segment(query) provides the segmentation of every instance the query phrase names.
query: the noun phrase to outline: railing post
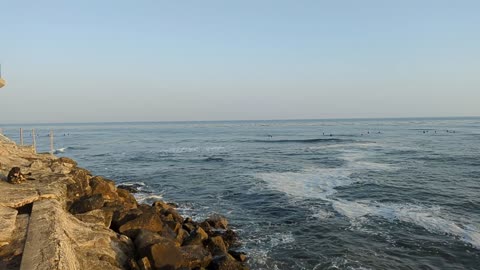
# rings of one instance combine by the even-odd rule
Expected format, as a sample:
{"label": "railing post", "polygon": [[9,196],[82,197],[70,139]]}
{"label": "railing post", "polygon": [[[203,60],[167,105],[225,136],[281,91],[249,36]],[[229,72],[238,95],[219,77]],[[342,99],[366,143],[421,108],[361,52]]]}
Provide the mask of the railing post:
{"label": "railing post", "polygon": [[32,144],[34,152],[36,153],[36,136],[35,129],[32,129],[32,134],[31,132],[32,136]]}
{"label": "railing post", "polygon": [[53,154],[54,152],[54,136],[53,129],[51,129],[50,132],[50,153]]}
{"label": "railing post", "polygon": [[22,145],[24,144],[23,137],[23,128],[20,128],[20,145],[24,146]]}

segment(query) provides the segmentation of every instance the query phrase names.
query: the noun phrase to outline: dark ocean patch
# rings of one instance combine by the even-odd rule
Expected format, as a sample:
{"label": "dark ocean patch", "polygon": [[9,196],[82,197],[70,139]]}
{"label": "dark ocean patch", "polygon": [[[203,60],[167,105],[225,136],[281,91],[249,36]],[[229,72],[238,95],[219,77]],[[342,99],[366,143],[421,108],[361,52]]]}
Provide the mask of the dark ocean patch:
{"label": "dark ocean patch", "polygon": [[265,143],[330,143],[328,142],[346,143],[355,142],[355,140],[350,140],[334,138],[317,138],[313,139],[283,139],[277,140],[273,139],[259,140],[252,140],[246,142]]}
{"label": "dark ocean patch", "polygon": [[218,157],[208,157],[204,159],[203,160],[203,161],[210,162],[221,162],[226,161],[222,158]]}
{"label": "dark ocean patch", "polygon": [[74,146],[76,147],[67,147],[66,150],[87,150],[90,148],[86,147]]}

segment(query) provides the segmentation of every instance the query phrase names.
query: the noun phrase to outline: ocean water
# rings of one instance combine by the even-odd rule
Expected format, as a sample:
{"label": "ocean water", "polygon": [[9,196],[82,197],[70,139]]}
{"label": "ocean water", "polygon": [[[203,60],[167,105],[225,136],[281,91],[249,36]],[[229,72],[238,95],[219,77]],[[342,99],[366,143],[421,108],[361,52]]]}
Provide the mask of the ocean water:
{"label": "ocean water", "polygon": [[[56,155],[72,157],[83,167],[120,183],[137,184],[140,191],[136,198],[148,203],[160,198],[178,203],[182,213],[200,220],[215,212],[226,216],[241,238],[241,249],[249,253],[251,269],[480,269],[480,118],[455,119],[335,120],[135,123],[21,125],[26,129],[36,127],[38,135],[37,142],[40,151],[48,151],[48,131],[51,127],[55,132]],[[5,134],[18,141],[18,125],[1,125]],[[31,142],[26,131],[26,143]]]}

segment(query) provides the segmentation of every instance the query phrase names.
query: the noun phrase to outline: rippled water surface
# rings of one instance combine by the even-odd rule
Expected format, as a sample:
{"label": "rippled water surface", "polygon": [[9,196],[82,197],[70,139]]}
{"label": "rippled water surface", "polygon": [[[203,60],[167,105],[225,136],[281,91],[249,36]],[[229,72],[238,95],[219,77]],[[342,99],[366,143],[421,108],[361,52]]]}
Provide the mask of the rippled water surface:
{"label": "rippled water surface", "polygon": [[[226,216],[242,238],[242,248],[251,256],[250,263],[253,269],[478,269],[480,259],[480,118],[459,119],[334,120],[143,123],[37,125],[39,136],[37,140],[41,151],[48,151],[48,129],[54,128],[57,154],[72,157],[95,174],[103,175],[118,182],[142,184],[138,199],[150,202],[160,197],[180,204],[181,211],[198,219],[213,213],[220,213]],[[18,141],[17,126],[3,126],[4,133]]]}

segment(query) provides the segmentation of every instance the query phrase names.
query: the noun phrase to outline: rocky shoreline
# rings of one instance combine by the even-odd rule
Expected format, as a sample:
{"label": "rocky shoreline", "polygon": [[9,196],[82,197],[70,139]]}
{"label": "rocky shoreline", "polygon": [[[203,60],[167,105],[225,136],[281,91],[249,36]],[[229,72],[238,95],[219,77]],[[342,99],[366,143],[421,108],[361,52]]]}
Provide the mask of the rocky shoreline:
{"label": "rocky shoreline", "polygon": [[0,229],[0,269],[90,269],[129,269],[133,270],[184,269],[248,269],[246,254],[237,251],[238,246],[236,233],[230,229],[225,218],[217,215],[199,222],[183,217],[177,212],[175,204],[157,201],[150,205],[139,203],[130,191],[101,176],[94,176],[88,170],[78,167],[76,161],[64,157],[58,158],[49,154],[37,154],[29,147],[22,147],[10,142],[0,142],[0,195],[0,216],[3,224]]}

